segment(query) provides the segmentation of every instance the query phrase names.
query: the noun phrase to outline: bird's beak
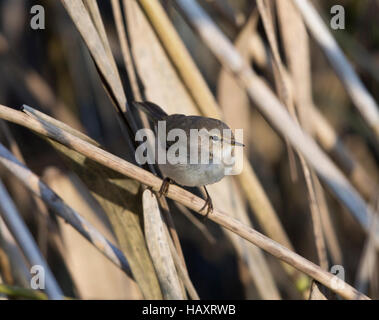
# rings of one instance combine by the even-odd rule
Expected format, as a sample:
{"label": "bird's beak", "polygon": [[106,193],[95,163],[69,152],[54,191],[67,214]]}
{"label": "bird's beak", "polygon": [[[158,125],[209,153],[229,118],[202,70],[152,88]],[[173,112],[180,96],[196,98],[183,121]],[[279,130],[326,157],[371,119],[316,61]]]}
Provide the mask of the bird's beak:
{"label": "bird's beak", "polygon": [[241,143],[235,141],[234,140],[233,145],[238,146],[245,147],[245,145]]}
{"label": "bird's beak", "polygon": [[230,144],[234,146],[239,146],[244,147],[245,145],[236,141],[233,139]]}

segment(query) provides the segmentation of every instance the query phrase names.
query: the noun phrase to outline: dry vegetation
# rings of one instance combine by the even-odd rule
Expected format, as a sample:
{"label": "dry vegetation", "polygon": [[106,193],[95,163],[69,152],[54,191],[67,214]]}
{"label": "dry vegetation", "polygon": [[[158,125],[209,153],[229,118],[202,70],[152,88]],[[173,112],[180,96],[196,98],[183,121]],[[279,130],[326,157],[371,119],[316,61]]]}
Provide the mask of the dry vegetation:
{"label": "dry vegetation", "polygon": [[[285,0],[278,1],[180,0],[81,0],[39,1],[45,8],[45,30],[34,30],[29,26],[33,1],[2,0],[0,7],[0,298],[59,299],[64,297],[82,299],[356,299],[379,298],[378,263],[379,226],[376,219],[379,206],[377,190],[379,149],[378,69],[379,27],[377,20],[379,1],[344,0],[346,29],[333,31],[329,26],[331,1]],[[146,117],[132,106],[134,100],[152,100],[170,114],[181,113],[222,119],[234,129],[243,128],[245,149],[242,174],[229,176],[209,187],[215,210],[204,220],[204,201],[199,189],[171,185],[166,198],[157,196],[162,180],[155,165],[139,166],[134,160],[135,133],[139,128],[151,126]],[[45,269],[46,291],[32,290],[30,267],[41,264]]]}

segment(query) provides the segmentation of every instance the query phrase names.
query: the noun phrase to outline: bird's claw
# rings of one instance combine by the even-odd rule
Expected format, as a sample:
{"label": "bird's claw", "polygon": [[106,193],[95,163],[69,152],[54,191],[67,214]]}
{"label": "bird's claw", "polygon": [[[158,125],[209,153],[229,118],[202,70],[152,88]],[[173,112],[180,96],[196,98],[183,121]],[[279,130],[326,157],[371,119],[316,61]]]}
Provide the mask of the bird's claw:
{"label": "bird's claw", "polygon": [[212,199],[208,196],[203,207],[199,210],[202,211],[206,209],[207,209],[206,213],[203,218],[206,219],[208,217],[209,213],[211,213],[213,210],[213,206]]}
{"label": "bird's claw", "polygon": [[165,196],[167,195],[170,183],[174,182],[170,178],[166,177],[163,181],[159,191],[158,194],[159,197],[163,196],[161,195]]}

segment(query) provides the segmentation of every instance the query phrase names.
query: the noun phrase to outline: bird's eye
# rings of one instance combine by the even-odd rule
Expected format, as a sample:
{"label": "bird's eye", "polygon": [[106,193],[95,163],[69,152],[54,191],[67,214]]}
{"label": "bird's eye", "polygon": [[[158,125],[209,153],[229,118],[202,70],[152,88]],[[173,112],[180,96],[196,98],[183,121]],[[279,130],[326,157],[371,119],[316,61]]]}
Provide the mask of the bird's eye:
{"label": "bird's eye", "polygon": [[211,136],[211,139],[215,141],[218,141],[219,139],[219,137],[217,136]]}

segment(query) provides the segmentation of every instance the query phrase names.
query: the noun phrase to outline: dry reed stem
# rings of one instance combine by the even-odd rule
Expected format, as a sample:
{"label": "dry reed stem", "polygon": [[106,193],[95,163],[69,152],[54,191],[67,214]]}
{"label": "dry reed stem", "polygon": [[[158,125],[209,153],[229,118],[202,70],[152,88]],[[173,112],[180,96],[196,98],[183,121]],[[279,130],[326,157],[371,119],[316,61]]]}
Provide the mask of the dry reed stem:
{"label": "dry reed stem", "polygon": [[[185,286],[191,299],[194,300],[200,300],[199,296],[190,278],[187,270],[180,257],[177,252],[173,242],[169,236],[168,238],[168,242],[173,260],[174,260],[175,266],[179,275]],[[169,235],[168,231],[167,230],[167,235]]]}
{"label": "dry reed stem", "polygon": [[5,224],[4,220],[0,216],[0,264],[3,280],[4,282],[12,285],[16,283],[20,285],[25,287],[30,284],[30,271],[27,266],[25,258],[21,250],[13,236],[8,228]]}
{"label": "dry reed stem", "polygon": [[[284,67],[281,61],[280,55],[274,30],[274,26],[273,21],[272,14],[269,2],[261,0],[257,0],[257,7],[267,36],[271,51],[272,55],[273,71],[275,83],[276,90],[281,101],[287,108],[292,117],[296,119],[296,113],[295,108],[292,97],[290,94],[289,82],[284,71]],[[296,181],[298,177],[297,172],[295,156],[294,151],[286,138],[285,139],[286,145],[288,152],[290,172],[292,181]]]}
{"label": "dry reed stem", "polygon": [[307,26],[311,33],[326,55],[329,60],[331,65],[335,70],[342,82],[357,109],[361,112],[362,116],[372,129],[379,139],[379,107],[372,96],[367,90],[359,78],[341,50],[312,4],[307,0],[293,0],[302,15]]}
{"label": "dry reed stem", "polygon": [[[151,173],[80,139],[49,124],[38,121],[19,111],[0,105],[0,118],[1,118],[28,128],[33,131],[56,141],[111,169],[134,179],[150,187],[155,191],[159,191],[163,181]],[[209,219],[235,233],[281,260],[287,263],[323,284],[346,299],[369,299],[367,297],[337,277],[323,270],[313,263],[253,229],[246,226],[237,220],[230,217],[220,209],[214,208],[213,212],[208,216]],[[170,198],[177,201],[200,214],[205,215],[202,209],[205,204],[204,200],[198,197],[176,185],[170,185],[167,195]]]}
{"label": "dry reed stem", "polygon": [[365,47],[346,32],[342,31],[343,30],[339,30],[334,34],[337,39],[345,49],[352,57],[358,65],[374,78],[379,83],[379,67],[375,57],[375,54],[371,54]]}
{"label": "dry reed stem", "polygon": [[102,21],[101,17],[98,11],[97,2],[84,0],[88,8],[88,12],[81,0],[77,1],[69,0],[63,0],[62,2],[72,19],[86,44],[103,76],[104,76],[120,108],[124,112],[126,112],[126,99],[119,74],[118,73],[108,41]]}
{"label": "dry reed stem", "polygon": [[[273,54],[274,68],[274,75],[276,80],[279,84],[277,89],[279,98],[287,108],[291,116],[299,126],[301,122],[302,127],[307,131],[309,131],[309,126],[304,121],[305,117],[303,116],[299,122],[295,109],[295,98],[293,92],[291,79],[286,71],[279,53],[279,50],[274,30],[274,23],[268,0],[257,0],[258,9],[261,15],[266,33],[268,36],[270,47]],[[326,250],[322,228],[320,209],[318,203],[314,186],[314,180],[316,176],[311,174],[311,170],[302,155],[298,153],[303,171],[308,192],[309,203],[315,243],[316,247],[319,264],[324,270],[328,270],[328,264]],[[304,115],[304,108],[307,108],[307,105],[302,105],[298,98],[297,100],[299,105],[297,107],[300,115]],[[286,53],[290,49],[285,42],[285,47]],[[310,57],[299,56],[304,60]]]}
{"label": "dry reed stem", "polygon": [[83,0],[84,5],[86,6],[87,10],[90,15],[96,29],[101,40],[101,42],[105,50],[108,57],[109,62],[112,64],[113,70],[116,74],[118,74],[116,62],[115,62],[111,49],[106,32],[101,16],[97,3],[97,1],[89,0]]}
{"label": "dry reed stem", "polygon": [[[18,212],[16,207],[1,180],[0,181],[0,212],[7,226],[19,245],[31,266],[37,265],[42,266],[45,273],[46,281],[46,291],[49,298],[58,300],[62,299],[63,294],[54,276],[46,262],[26,225]],[[0,143],[0,149],[4,148]]]}
{"label": "dry reed stem", "polygon": [[[378,270],[377,265],[378,265],[377,256],[377,251],[375,245],[374,232],[376,228],[379,223],[379,216],[377,213],[373,218],[369,234],[366,239],[361,255],[359,262],[358,269],[356,275],[355,283],[357,287],[363,292],[367,292],[370,284],[373,286],[372,288],[375,293],[375,285],[376,281],[372,281],[374,276],[377,276]],[[376,200],[377,204],[376,207],[378,210],[379,204],[379,198],[377,195]]]}
{"label": "dry reed stem", "polygon": [[[134,67],[127,40],[127,38],[121,11],[119,0],[111,0],[112,9],[116,26],[118,37],[119,40],[125,67],[128,72],[128,76],[135,100],[140,101],[142,100],[137,80],[136,74],[134,71]],[[126,10],[126,5],[124,5],[124,9]]]}
{"label": "dry reed stem", "polygon": [[[0,272],[1,270],[0,279],[0,283],[4,282],[5,283],[13,285],[15,282],[11,266],[11,260],[12,258],[9,253],[6,252],[6,248],[5,247],[2,233],[4,233],[6,226],[2,218],[0,216]],[[10,230],[6,230],[7,233]]]}
{"label": "dry reed stem", "polygon": [[154,193],[147,189],[143,192],[142,199],[144,215],[144,229],[146,241],[159,281],[162,292],[163,298],[169,300],[183,300],[184,298],[175,266],[174,260],[173,260],[163,224],[157,200]]}
{"label": "dry reed stem", "polygon": [[[61,0],[65,7],[87,46],[95,63],[104,85],[118,113],[117,121],[118,120],[127,145],[130,150],[134,149],[132,138],[137,129],[135,121],[129,109],[125,93],[123,89],[122,83],[111,52],[107,48],[107,40],[103,38],[105,35],[101,36],[96,29],[97,26],[102,34],[101,26],[102,24],[101,17],[95,13],[96,8],[92,13],[96,20],[96,28],[95,26],[87,10],[82,1],[68,0]],[[104,48],[103,39],[106,43]],[[89,8],[92,8],[91,1]]]}
{"label": "dry reed stem", "polygon": [[57,120],[52,117],[49,116],[44,113],[37,110],[25,104],[22,107],[24,112],[32,117],[43,119],[44,121],[48,122],[57,127],[72,134],[73,135],[78,137],[83,140],[96,146],[100,147],[100,144],[86,135],[79,131],[74,129],[62,122]]}
{"label": "dry reed stem", "polygon": [[[163,226],[165,230],[168,244],[169,244],[171,255],[173,259],[176,269],[181,281],[181,285],[183,296],[186,296],[186,292],[183,290],[187,289],[189,296],[192,300],[199,300],[199,296],[189,276],[186,264],[184,258],[185,257],[180,254],[175,246],[175,243],[172,237],[171,229],[170,231],[168,227],[166,222]],[[157,193],[154,194],[162,210],[164,210],[161,204],[160,200],[163,199],[167,202],[167,198],[157,196]],[[183,208],[188,209],[183,206]]]}
{"label": "dry reed stem", "polygon": [[[336,231],[333,225],[330,214],[329,209],[327,212],[327,204],[324,191],[319,180],[320,179],[314,179],[315,186],[316,192],[317,200],[320,205],[320,209],[321,217],[322,228],[325,233],[326,238],[326,242],[331,256],[332,264],[336,264],[343,265],[343,256],[341,247],[337,237]],[[312,174],[316,174],[314,172]]]}

